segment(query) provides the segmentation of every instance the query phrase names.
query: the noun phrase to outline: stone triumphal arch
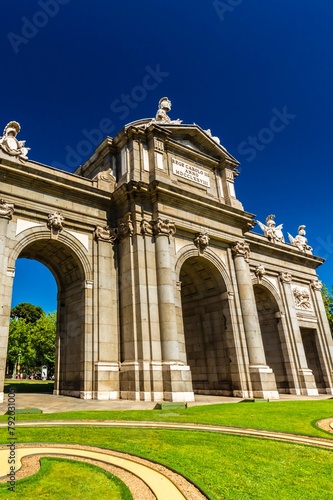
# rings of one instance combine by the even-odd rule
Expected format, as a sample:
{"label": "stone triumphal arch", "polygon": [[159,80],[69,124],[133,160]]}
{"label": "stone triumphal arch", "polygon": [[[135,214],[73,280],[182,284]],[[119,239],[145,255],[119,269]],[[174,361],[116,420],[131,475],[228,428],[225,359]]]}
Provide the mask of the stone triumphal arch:
{"label": "stone triumphal arch", "polygon": [[[333,394],[333,344],[324,308],[316,269],[324,260],[314,256],[305,236],[305,226],[299,226],[298,234],[285,243],[281,224],[276,226],[274,215],[269,215],[264,225],[245,210],[236,196],[234,184],[238,162],[209,131],[169,118],[170,100],[162,98],[155,118],[136,121],[127,125],[113,138],[107,137],[96,149],[95,154],[72,174],[29,160],[24,141],[16,140],[21,128],[17,122],[9,122],[0,139],[0,301],[0,383],[4,380],[12,289],[16,260],[21,257],[38,260],[50,269],[58,283],[57,352],[55,393],[90,399],[116,399],[190,401],[198,394],[226,395],[277,399],[281,393],[301,395]],[[264,233],[260,235],[252,231],[256,221]]]}

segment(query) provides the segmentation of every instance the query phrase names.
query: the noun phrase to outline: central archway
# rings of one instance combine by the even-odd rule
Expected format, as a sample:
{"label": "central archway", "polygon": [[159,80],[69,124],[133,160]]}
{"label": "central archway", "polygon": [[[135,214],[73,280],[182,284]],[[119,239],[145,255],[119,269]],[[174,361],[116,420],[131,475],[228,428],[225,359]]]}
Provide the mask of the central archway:
{"label": "central archway", "polygon": [[45,265],[52,273],[57,283],[58,288],[57,305],[57,330],[55,376],[54,393],[64,395],[86,398],[91,398],[93,388],[92,363],[93,359],[92,336],[92,317],[91,282],[87,273],[88,264],[78,243],[69,235],[61,235],[56,239],[50,239],[50,233],[30,230],[28,234],[22,235],[12,256],[11,264],[14,268],[17,258],[33,259]]}
{"label": "central archway", "polygon": [[233,386],[230,365],[235,355],[228,300],[220,298],[226,291],[226,285],[219,271],[213,263],[201,256],[193,256],[184,261],[180,271],[182,311],[187,361],[191,369],[194,394],[223,395],[229,396],[233,395]]}

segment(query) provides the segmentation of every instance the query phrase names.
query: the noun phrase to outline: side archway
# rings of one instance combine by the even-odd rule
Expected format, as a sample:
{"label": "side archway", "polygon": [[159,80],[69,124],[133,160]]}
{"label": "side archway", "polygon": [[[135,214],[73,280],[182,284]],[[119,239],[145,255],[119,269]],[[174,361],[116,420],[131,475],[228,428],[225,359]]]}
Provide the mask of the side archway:
{"label": "side archway", "polygon": [[17,235],[17,241],[8,259],[8,266],[14,269],[17,258],[24,258],[31,259],[41,262],[51,271],[57,283],[58,289],[57,304],[57,329],[56,352],[55,381],[55,393],[80,397],[91,397],[92,391],[92,355],[93,351],[92,340],[92,317],[91,310],[92,304],[91,297],[92,275],[90,263],[85,250],[79,241],[69,233],[59,234],[57,239],[50,239],[50,232],[42,228],[31,228]]}
{"label": "side archway", "polygon": [[226,273],[221,263],[217,257],[207,252],[202,256],[191,249],[179,257],[176,267],[180,282],[181,306],[181,314],[184,332],[186,359],[191,369],[193,388],[194,393],[199,394],[224,395],[233,395],[234,385],[231,364],[236,355],[227,293],[227,284],[221,272]]}

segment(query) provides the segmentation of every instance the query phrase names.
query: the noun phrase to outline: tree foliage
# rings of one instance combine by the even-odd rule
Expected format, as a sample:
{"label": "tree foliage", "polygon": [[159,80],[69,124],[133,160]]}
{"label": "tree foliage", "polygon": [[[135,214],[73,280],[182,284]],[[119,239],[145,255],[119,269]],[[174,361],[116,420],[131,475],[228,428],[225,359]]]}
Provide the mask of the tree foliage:
{"label": "tree foliage", "polygon": [[29,303],[20,303],[11,310],[10,318],[14,319],[18,319],[22,318],[28,323],[35,323],[41,318],[43,314],[45,314],[42,308]]}
{"label": "tree foliage", "polygon": [[326,312],[329,324],[332,334],[333,336],[333,285],[331,291],[329,291],[327,287],[323,284],[322,293],[323,299]]}
{"label": "tree foliage", "polygon": [[56,313],[45,313],[40,307],[25,303],[23,303],[12,309],[9,333],[7,360],[11,369],[16,365],[19,358],[22,370],[30,371],[40,369],[42,365],[46,365],[49,372],[53,371],[55,362],[56,328]]}

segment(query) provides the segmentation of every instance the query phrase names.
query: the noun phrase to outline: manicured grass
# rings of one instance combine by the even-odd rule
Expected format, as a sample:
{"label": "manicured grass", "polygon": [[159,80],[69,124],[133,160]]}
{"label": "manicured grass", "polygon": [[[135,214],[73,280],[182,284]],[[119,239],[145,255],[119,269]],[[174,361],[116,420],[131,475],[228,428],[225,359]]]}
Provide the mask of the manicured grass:
{"label": "manicured grass", "polygon": [[[226,404],[198,406],[185,409],[179,409],[171,411],[165,410],[110,411],[82,411],[35,415],[17,415],[17,420],[71,420],[75,419],[90,420],[128,420],[200,423],[222,425],[253,428],[333,438],[332,434],[327,433],[316,427],[316,421],[326,418],[333,417],[333,399],[316,401],[296,401],[265,403]],[[7,416],[0,416],[0,421],[6,421]]]}
{"label": "manicured grass", "polygon": [[48,393],[52,394],[54,386],[54,382],[50,381],[28,380],[20,380],[16,379],[10,380],[6,379],[4,386],[4,391],[7,395],[10,387],[14,388],[15,392],[19,394],[22,393]]}
{"label": "manicured grass", "polygon": [[17,481],[15,492],[8,491],[6,484],[0,485],[0,499],[11,499],[16,495],[25,500],[35,500],[38,498],[45,500],[71,500],[74,498],[78,500],[96,500],[96,498],[109,498],[113,500],[131,500],[132,496],[126,485],[116,477],[106,471],[91,464],[81,462],[72,460],[53,458],[41,458],[41,470],[34,475],[22,480]]}
{"label": "manicured grass", "polygon": [[[201,487],[212,499],[219,500],[223,499],[296,500],[330,500],[333,496],[333,454],[329,451],[317,448],[252,438],[223,435],[205,432],[196,432],[163,430],[106,428],[17,428],[18,442],[43,442],[72,443],[96,446],[128,452],[166,465],[182,473]],[[6,431],[1,429],[1,442],[5,440]],[[96,490],[96,497],[107,498],[100,495]]]}

